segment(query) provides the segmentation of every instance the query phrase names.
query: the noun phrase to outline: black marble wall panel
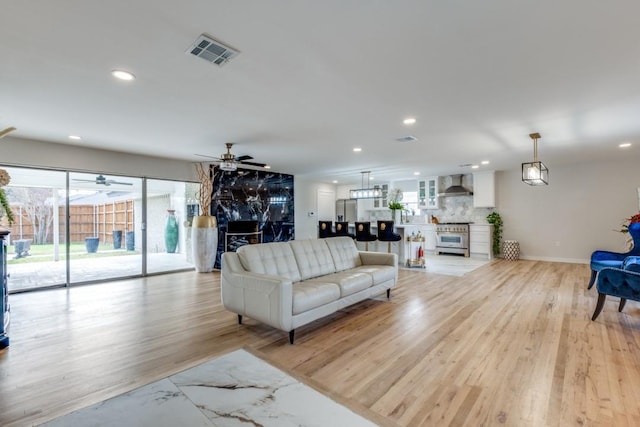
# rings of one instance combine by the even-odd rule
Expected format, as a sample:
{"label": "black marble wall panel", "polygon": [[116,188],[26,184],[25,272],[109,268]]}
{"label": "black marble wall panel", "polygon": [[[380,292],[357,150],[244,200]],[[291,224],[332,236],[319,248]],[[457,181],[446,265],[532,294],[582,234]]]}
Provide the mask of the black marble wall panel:
{"label": "black marble wall panel", "polygon": [[234,250],[245,244],[252,243],[256,241],[253,235],[244,236],[235,234],[226,239],[229,221],[256,221],[262,237],[263,242],[286,241],[294,239],[294,176],[261,170],[238,169],[234,171],[222,171],[216,168],[214,178],[214,191],[212,197],[211,214],[216,216],[219,230],[218,251],[215,268],[220,268],[221,254],[226,250]]}

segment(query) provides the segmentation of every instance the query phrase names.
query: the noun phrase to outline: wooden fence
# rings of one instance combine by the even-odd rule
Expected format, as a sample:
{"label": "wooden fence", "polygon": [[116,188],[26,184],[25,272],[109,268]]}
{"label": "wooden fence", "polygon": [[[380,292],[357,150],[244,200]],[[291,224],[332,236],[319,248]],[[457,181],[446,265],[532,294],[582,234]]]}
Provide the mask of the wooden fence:
{"label": "wooden fence", "polygon": [[[74,205],[70,206],[69,234],[70,242],[75,243],[84,243],[86,237],[99,237],[102,243],[113,243],[113,230],[122,230],[122,245],[127,231],[134,231],[134,200],[128,200],[122,201],[95,205]],[[10,228],[6,222],[6,217],[2,219],[2,225],[10,230],[12,239],[31,239],[35,241],[35,228],[25,210],[12,208],[15,219],[14,223]],[[64,242],[66,232],[64,220],[65,216],[65,209],[62,205],[59,209],[59,234],[60,242]],[[53,243],[53,225],[51,225],[47,233],[45,243]]]}

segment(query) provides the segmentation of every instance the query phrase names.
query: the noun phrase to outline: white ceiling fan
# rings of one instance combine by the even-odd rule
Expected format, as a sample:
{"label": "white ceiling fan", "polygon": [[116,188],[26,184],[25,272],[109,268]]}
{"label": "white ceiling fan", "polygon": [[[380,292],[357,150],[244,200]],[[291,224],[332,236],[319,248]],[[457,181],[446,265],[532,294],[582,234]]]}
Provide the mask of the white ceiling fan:
{"label": "white ceiling fan", "polygon": [[215,157],[204,155],[198,154],[194,154],[201,157],[205,157],[213,159],[220,161],[220,164],[218,166],[221,170],[228,171],[233,171],[237,170],[238,164],[249,165],[268,169],[269,167],[266,163],[249,162],[254,158],[249,155],[235,156],[232,152],[231,154],[231,149],[234,143],[225,143],[228,152],[222,154],[220,157]]}
{"label": "white ceiling fan", "polygon": [[71,179],[74,181],[81,182],[85,182],[96,183],[94,184],[109,186],[113,184],[122,185],[133,185],[133,184],[129,182],[125,182],[117,181],[112,179],[108,179],[101,174],[94,179],[96,180],[84,179]]}

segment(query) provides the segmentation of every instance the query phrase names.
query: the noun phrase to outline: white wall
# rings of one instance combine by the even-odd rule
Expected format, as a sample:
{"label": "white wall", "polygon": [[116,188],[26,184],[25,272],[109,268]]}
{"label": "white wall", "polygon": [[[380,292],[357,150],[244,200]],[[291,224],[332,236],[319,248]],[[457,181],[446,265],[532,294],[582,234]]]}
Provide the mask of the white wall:
{"label": "white wall", "polygon": [[550,182],[548,186],[536,187],[529,186],[521,182],[521,169],[498,172],[496,176],[497,194],[497,211],[501,214],[504,224],[503,239],[519,240],[522,258],[575,262],[588,262],[591,252],[596,249],[625,251],[625,236],[613,230],[618,230],[624,220],[639,211],[637,189],[640,185],[640,169],[636,160],[628,159],[623,161],[607,161],[561,166],[550,168]]}
{"label": "white wall", "polygon": [[318,220],[317,215],[312,217],[307,214],[310,212],[318,213],[317,198],[317,190],[323,190],[336,192],[336,186],[330,184],[318,183],[306,180],[302,178],[294,177],[295,220],[295,239],[298,240],[308,238],[316,238],[317,234]]}
{"label": "white wall", "polygon": [[93,149],[80,146],[76,146],[5,137],[0,143],[0,163],[17,166],[25,166],[105,173],[111,174],[185,181],[197,181],[193,163],[187,161],[166,159],[140,155],[126,154],[110,151]]}

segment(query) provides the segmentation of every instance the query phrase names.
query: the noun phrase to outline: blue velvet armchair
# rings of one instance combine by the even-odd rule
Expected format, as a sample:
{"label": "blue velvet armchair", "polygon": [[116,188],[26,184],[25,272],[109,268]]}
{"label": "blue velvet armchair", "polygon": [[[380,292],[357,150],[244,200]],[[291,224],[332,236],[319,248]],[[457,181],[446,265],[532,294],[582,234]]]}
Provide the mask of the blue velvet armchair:
{"label": "blue velvet armchair", "polygon": [[595,282],[596,276],[601,269],[610,267],[613,268],[621,268],[626,257],[633,256],[640,256],[640,223],[631,223],[628,228],[629,233],[633,241],[633,246],[631,250],[625,253],[611,252],[609,251],[597,250],[592,253],[590,262],[591,276],[588,286],[590,290]]}
{"label": "blue velvet armchair", "polygon": [[596,319],[602,310],[607,295],[615,296],[620,298],[618,312],[622,311],[628,299],[640,301],[640,257],[636,256],[630,256],[623,261],[622,268],[616,268],[606,267],[601,269],[597,275],[596,286],[598,293],[598,299],[596,307],[592,317],[592,321]]}

